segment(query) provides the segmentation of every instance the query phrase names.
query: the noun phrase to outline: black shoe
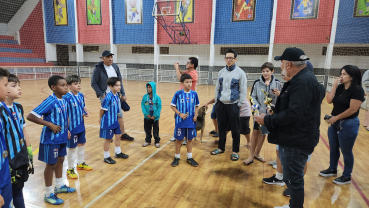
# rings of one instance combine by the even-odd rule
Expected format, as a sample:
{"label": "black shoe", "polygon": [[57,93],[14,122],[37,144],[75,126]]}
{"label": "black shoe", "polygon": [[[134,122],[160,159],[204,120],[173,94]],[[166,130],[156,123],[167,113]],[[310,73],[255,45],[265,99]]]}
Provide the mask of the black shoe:
{"label": "black shoe", "polygon": [[219,133],[214,133],[213,137],[219,137]]}
{"label": "black shoe", "polygon": [[174,160],[171,165],[173,167],[175,167],[179,165],[179,160],[181,159],[177,158],[174,158]]}
{"label": "black shoe", "polygon": [[274,185],[284,186],[285,184],[283,181],[276,178],[276,175],[271,176],[273,177],[267,178],[263,178],[263,182],[267,184],[273,185],[276,184]]}
{"label": "black shoe", "polygon": [[351,182],[351,177],[346,177],[342,175],[342,176],[337,178],[333,180],[334,183],[340,185],[350,184]]}
{"label": "black shoe", "polygon": [[187,161],[191,166],[196,167],[198,166],[198,163],[192,158],[187,158]]}
{"label": "black shoe", "polygon": [[121,140],[125,140],[132,141],[135,139],[127,134],[122,134],[121,139]]}
{"label": "black shoe", "polygon": [[115,153],[115,158],[121,158],[126,159],[130,156],[128,155],[127,155],[121,152],[122,153],[116,154]]}
{"label": "black shoe", "polygon": [[337,176],[337,170],[334,170],[336,171],[330,169],[329,167],[328,169],[324,170],[319,173],[319,175],[326,177],[335,176]]}
{"label": "black shoe", "polygon": [[213,134],[218,133],[213,130],[210,132],[209,133],[209,134]]}
{"label": "black shoe", "polygon": [[104,158],[104,162],[110,164],[114,164],[117,162],[110,157],[107,158]]}
{"label": "black shoe", "polygon": [[290,197],[290,192],[288,188],[284,190],[283,193],[284,196]]}

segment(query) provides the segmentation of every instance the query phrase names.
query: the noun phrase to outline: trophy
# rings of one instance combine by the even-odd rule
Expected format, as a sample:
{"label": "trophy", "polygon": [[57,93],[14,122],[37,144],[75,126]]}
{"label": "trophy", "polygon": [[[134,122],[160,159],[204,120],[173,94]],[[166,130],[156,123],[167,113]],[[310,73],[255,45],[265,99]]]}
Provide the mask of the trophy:
{"label": "trophy", "polygon": [[[254,114],[258,115],[260,114],[259,109],[260,108],[259,105],[255,104],[256,103],[252,100],[254,99],[251,99],[252,106],[251,107],[254,112]],[[266,135],[270,133],[268,130],[266,126],[262,125],[261,124],[259,128],[262,134],[262,135]]]}
{"label": "trophy", "polygon": [[264,89],[262,89],[260,90],[264,93],[265,97],[264,104],[266,104],[267,109],[271,110],[270,111],[272,115],[273,114],[273,110],[272,112],[271,107],[273,105],[272,102],[272,98],[269,98],[268,95]]}

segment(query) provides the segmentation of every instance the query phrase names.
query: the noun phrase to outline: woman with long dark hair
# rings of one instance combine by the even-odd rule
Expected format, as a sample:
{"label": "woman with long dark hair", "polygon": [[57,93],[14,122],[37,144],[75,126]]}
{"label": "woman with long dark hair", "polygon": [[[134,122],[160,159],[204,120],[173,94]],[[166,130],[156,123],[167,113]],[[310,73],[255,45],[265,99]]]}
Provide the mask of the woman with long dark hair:
{"label": "woman with long dark hair", "polygon": [[331,125],[328,129],[328,133],[330,148],[330,165],[328,169],[320,172],[320,175],[326,177],[333,176],[337,176],[337,168],[340,155],[340,148],[343,155],[344,161],[344,168],[343,175],[333,180],[333,182],[340,185],[351,183],[351,174],[353,169],[354,161],[353,151],[352,150],[359,131],[360,122],[358,116],[360,107],[364,99],[364,91],[361,85],[361,75],[358,67],[351,65],[346,65],[341,70],[341,76],[335,80],[333,87],[327,96],[327,103],[333,103],[332,117],[328,121]]}

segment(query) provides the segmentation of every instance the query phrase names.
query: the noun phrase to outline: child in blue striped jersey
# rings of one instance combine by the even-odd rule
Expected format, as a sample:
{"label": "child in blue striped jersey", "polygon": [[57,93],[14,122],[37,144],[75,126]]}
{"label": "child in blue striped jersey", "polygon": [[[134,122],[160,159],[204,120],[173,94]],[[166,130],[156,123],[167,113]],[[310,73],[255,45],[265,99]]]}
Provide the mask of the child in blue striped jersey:
{"label": "child in blue striped jersey", "polygon": [[84,158],[84,148],[86,141],[85,130],[84,117],[88,117],[89,115],[85,105],[84,96],[80,91],[81,89],[81,79],[76,75],[71,75],[66,77],[67,85],[70,91],[63,97],[68,103],[69,132],[71,132],[71,136],[67,142],[67,155],[68,165],[67,176],[72,179],[77,179],[78,177],[74,170],[74,164],[76,156],[76,150],[77,152],[77,170],[92,170],[92,168],[85,163]]}
{"label": "child in blue striped jersey", "polygon": [[[45,202],[55,205],[61,204],[65,201],[57,197],[57,193],[71,193],[76,191],[76,189],[68,187],[63,181],[62,177],[62,173],[64,158],[67,154],[66,150],[68,137],[69,136],[68,127],[67,101],[61,98],[68,93],[68,90],[66,80],[62,77],[58,75],[53,75],[48,79],[48,84],[53,93],[53,94],[48,97],[27,116],[27,120],[44,126],[41,133],[38,159],[46,163],[44,174],[45,182],[45,196],[44,198]],[[55,172],[55,187],[53,191],[52,187],[53,173]]]}
{"label": "child in blue striped jersey", "polygon": [[120,126],[118,120],[118,114],[121,107],[121,103],[118,94],[121,88],[121,83],[119,77],[110,77],[107,81],[108,87],[110,88],[110,92],[107,93],[102,103],[102,107],[101,107],[99,120],[100,126],[100,138],[105,138],[104,145],[104,162],[110,164],[114,164],[117,162],[110,157],[109,148],[112,139],[115,134],[115,138],[116,136],[115,143],[115,157],[120,158],[127,159],[129,156],[121,152],[120,141],[120,137],[121,133]]}

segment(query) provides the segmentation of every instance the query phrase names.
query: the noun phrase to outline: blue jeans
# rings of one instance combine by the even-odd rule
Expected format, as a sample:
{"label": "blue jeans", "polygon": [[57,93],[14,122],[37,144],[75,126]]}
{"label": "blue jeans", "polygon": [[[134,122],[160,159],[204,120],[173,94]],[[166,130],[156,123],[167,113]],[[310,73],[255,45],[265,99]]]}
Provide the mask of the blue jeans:
{"label": "blue jeans", "polygon": [[340,156],[340,148],[343,155],[344,161],[344,168],[343,177],[350,177],[353,169],[354,162],[354,158],[352,150],[359,131],[360,122],[358,117],[354,117],[356,118],[345,120],[340,120],[335,123],[328,128],[328,134],[330,149],[330,170],[337,170],[338,163]]}
{"label": "blue jeans", "polygon": [[287,147],[285,146],[279,146],[279,157],[281,161],[282,165],[283,173],[283,180],[286,184],[290,192],[290,208],[303,208],[304,200],[304,169],[309,155],[313,153],[314,148],[304,149]]}

